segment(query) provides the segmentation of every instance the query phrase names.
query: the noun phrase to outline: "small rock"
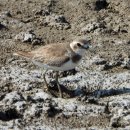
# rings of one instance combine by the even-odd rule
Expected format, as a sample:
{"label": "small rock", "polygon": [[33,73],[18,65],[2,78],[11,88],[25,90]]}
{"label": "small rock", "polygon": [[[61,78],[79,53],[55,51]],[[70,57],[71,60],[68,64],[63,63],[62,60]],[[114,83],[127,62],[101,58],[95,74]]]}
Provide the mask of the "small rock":
{"label": "small rock", "polygon": [[21,32],[15,36],[15,40],[25,42],[29,42],[33,44],[34,45],[41,43],[41,39],[36,37],[36,35],[31,31],[27,31],[29,32]]}
{"label": "small rock", "polygon": [[64,29],[69,29],[70,28],[70,24],[68,23],[63,15],[59,15],[51,14],[53,15],[46,16],[44,21],[44,25],[51,26],[61,30]]}
{"label": "small rock", "polygon": [[6,102],[6,104],[11,104],[16,102],[19,101],[23,100],[24,99],[20,96],[22,95],[20,95],[15,91],[12,92],[7,94],[6,93],[5,99],[4,97],[3,102]]}
{"label": "small rock", "polygon": [[34,99],[35,100],[40,101],[41,100],[45,101],[46,100],[51,99],[51,96],[44,92],[39,92],[35,94]]}
{"label": "small rock", "polygon": [[33,41],[33,40],[35,37],[36,36],[32,33],[24,33],[24,37],[23,42],[29,42]]}
{"label": "small rock", "polygon": [[32,42],[34,38],[35,40],[36,36],[34,33],[28,32],[21,32],[15,36],[15,40],[19,40],[23,42]]}
{"label": "small rock", "polygon": [[114,32],[118,33],[120,30],[120,26],[118,25],[114,27],[116,28],[113,29]]}
{"label": "small rock", "polygon": [[130,69],[130,58],[128,57],[124,58],[124,59],[121,65],[121,66],[125,68]]}
{"label": "small rock", "polygon": [[11,11],[5,11],[0,13],[0,17],[4,18],[5,17],[11,17],[12,16],[10,12]]}
{"label": "small rock", "polygon": [[38,10],[40,11],[36,11],[35,15],[39,15],[46,16],[50,15],[50,11],[48,10]]}
{"label": "small rock", "polygon": [[36,38],[32,41],[32,45],[39,45],[41,43],[42,39],[40,38]]}
{"label": "small rock", "polygon": [[16,110],[20,113],[22,114],[25,108],[26,104],[26,102],[24,101],[21,101],[17,102],[13,105],[16,106]]}
{"label": "small rock", "polygon": [[95,32],[93,31],[99,29],[98,32],[102,29],[100,28],[105,28],[105,27],[104,23],[92,22],[86,25],[86,26],[81,29],[82,34],[83,33],[86,33]]}

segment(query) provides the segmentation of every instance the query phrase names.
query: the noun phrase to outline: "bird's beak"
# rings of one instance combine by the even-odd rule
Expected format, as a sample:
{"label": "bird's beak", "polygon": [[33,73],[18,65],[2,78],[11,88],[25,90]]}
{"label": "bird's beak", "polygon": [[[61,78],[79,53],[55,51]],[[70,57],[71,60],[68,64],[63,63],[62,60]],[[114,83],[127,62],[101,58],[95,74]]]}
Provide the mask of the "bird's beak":
{"label": "bird's beak", "polygon": [[91,46],[93,45],[89,44],[86,46],[82,46],[82,48],[87,50],[88,49],[93,47]]}
{"label": "bird's beak", "polygon": [[88,48],[92,48],[92,45],[91,44],[87,45],[90,47]]}

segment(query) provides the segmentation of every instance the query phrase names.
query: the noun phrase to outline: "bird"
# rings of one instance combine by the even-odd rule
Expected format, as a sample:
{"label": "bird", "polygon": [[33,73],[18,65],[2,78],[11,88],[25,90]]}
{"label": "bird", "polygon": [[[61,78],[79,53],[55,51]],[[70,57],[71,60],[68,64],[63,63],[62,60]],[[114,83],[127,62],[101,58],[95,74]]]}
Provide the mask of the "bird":
{"label": "bird", "polygon": [[61,99],[63,96],[63,92],[62,94],[61,88],[59,83],[58,78],[59,71],[66,71],[74,69],[80,63],[83,56],[85,56],[85,51],[89,49],[91,45],[89,40],[83,39],[76,39],[71,42],[67,43],[54,43],[45,45],[38,48],[34,50],[26,52],[22,51],[15,52],[13,55],[20,56],[26,58],[30,60],[36,65],[43,69],[45,69],[45,71],[43,74],[43,78],[47,89],[49,90],[49,87],[46,78],[46,73],[49,69],[50,70],[56,71],[56,79],[55,77],[56,82],[59,92]]}

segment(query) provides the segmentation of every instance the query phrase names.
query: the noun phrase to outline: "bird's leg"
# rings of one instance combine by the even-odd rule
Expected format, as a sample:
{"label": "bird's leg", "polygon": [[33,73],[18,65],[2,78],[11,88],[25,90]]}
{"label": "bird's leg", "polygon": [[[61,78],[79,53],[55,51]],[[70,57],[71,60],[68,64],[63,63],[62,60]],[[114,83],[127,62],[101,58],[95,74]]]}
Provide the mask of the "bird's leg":
{"label": "bird's leg", "polygon": [[59,77],[58,72],[57,70],[56,73],[56,81],[60,95],[61,99],[63,97],[60,85],[58,79],[58,75]]}
{"label": "bird's leg", "polygon": [[49,70],[46,70],[46,71],[42,73],[43,77],[46,87],[47,91],[49,88],[49,87],[45,76],[47,71]]}

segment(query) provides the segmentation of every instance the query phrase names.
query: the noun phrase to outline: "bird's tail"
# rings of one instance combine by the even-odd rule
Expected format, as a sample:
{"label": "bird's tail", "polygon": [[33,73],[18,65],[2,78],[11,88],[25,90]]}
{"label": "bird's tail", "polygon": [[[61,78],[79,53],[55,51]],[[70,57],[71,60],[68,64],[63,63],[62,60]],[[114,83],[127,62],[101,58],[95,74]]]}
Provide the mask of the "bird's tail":
{"label": "bird's tail", "polygon": [[19,51],[15,53],[12,54],[15,56],[19,56],[31,59],[33,56],[33,54],[29,52],[25,52]]}

